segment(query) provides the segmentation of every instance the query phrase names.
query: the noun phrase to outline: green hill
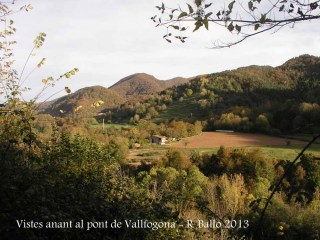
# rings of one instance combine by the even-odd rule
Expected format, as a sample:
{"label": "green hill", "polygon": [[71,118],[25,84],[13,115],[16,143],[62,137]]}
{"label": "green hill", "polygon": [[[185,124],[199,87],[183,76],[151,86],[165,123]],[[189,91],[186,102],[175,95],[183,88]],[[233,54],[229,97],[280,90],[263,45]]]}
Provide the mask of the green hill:
{"label": "green hill", "polygon": [[[80,105],[81,109],[76,113],[84,116],[96,116],[100,111],[104,113],[104,118],[113,122],[125,122],[129,120],[133,123],[143,119],[151,120],[155,122],[163,122],[175,119],[182,119],[192,122],[196,120],[206,120],[208,130],[221,129],[230,129],[238,131],[257,131],[271,133],[279,133],[304,132],[307,128],[320,129],[320,58],[308,55],[304,55],[291,59],[279,67],[263,66],[249,66],[227,71],[199,76],[192,79],[176,78],[165,81],[161,81],[150,75],[142,73],[135,74],[124,78],[108,89],[101,87],[91,87],[82,89],[73,94],[56,100],[45,111],[55,116],[61,114],[60,110],[64,111],[63,115],[73,114]],[[98,107],[92,107],[93,103],[100,100],[104,102]]]}
{"label": "green hill", "polygon": [[[173,102],[166,110],[161,112],[155,119],[164,121],[170,119],[175,116],[178,118],[182,117],[181,113],[185,112],[185,119],[188,120],[191,111],[207,120],[207,127],[209,130],[220,129],[229,129],[241,131],[259,131],[271,133],[310,131],[305,128],[320,129],[320,58],[303,54],[302,56],[292,59],[278,67],[262,66],[250,66],[228,71],[199,76],[188,83],[170,88],[162,92],[165,95],[172,96]],[[182,97],[184,100],[180,101]]]}
{"label": "green hill", "polygon": [[[75,113],[75,111],[78,107],[77,115],[78,114],[84,117],[92,117],[98,114],[101,110],[117,108],[125,102],[132,102],[143,101],[153,95],[155,95],[166,88],[185,83],[189,81],[190,79],[179,77],[164,81],[159,80],[152,76],[144,73],[137,73],[122,79],[108,89],[100,86],[87,87],[79,90],[72,94],[53,100],[42,105],[41,110],[42,113],[48,113],[54,116],[66,116]],[[100,100],[104,103],[98,106],[100,107],[92,107],[92,104]]]}
{"label": "green hill", "polygon": [[[84,117],[91,117],[97,115],[102,109],[115,107],[118,106],[125,101],[124,97],[113,91],[109,89],[99,86],[94,86],[81,89],[71,94],[57,99],[52,102],[43,112],[48,113],[54,116],[64,116],[76,113]],[[98,103],[96,102],[101,101]]]}
{"label": "green hill", "polygon": [[167,88],[175,85],[179,85],[185,83],[189,81],[189,79],[180,77],[175,78],[168,80],[162,81],[164,80],[159,80],[153,76],[145,73],[137,73],[124,78],[119,81],[115,84],[109,88],[118,93],[124,95],[148,95],[155,94]]}

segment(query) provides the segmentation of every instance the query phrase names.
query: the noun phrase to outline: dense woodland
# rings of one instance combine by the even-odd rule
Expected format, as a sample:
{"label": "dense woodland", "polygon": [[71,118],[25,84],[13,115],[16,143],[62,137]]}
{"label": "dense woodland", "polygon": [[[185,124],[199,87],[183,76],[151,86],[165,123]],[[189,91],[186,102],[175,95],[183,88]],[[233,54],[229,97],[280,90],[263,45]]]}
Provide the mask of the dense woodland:
{"label": "dense woodland", "polygon": [[[254,239],[261,239],[261,231],[267,239],[277,239],[281,236],[291,239],[317,239],[319,227],[319,202],[320,164],[310,155],[304,156],[286,178],[265,215],[263,229],[259,225],[259,215],[265,199],[269,193],[268,189],[283,173],[289,161],[265,158],[259,151],[220,149],[217,154],[201,155],[195,152],[188,156],[177,150],[169,150],[163,159],[150,165],[142,165],[137,169],[128,171],[124,161],[124,153],[115,143],[101,144],[77,135],[72,137],[64,132],[49,141],[40,145],[33,144],[30,150],[29,145],[1,143],[1,157],[2,161],[1,174],[2,197],[1,232],[2,239],[73,239],[77,238],[86,239],[104,238],[109,239],[148,239],[194,239],[198,238],[209,239],[214,236],[223,239],[231,236],[235,239],[245,236],[254,236]],[[82,219],[89,221],[100,221],[117,219],[121,221],[128,219],[136,220],[143,219],[156,222],[165,221],[183,223],[187,220],[199,220],[218,219],[229,219],[241,221],[248,220],[250,224],[249,228],[222,229],[190,229],[184,228],[151,230],[147,229],[92,229],[88,231],[76,229],[37,229],[33,228],[17,229],[16,219],[43,222],[52,221],[75,221]]]}

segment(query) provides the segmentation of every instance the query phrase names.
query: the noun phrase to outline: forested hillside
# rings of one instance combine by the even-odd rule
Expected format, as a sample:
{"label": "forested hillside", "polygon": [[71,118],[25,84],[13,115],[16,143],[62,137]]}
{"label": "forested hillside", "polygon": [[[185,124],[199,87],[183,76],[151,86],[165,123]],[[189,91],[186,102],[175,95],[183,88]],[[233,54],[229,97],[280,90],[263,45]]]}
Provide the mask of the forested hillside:
{"label": "forested hillside", "polygon": [[146,95],[155,94],[167,88],[175,85],[179,85],[185,83],[189,81],[189,79],[180,77],[175,78],[163,81],[157,79],[153,76],[145,73],[137,73],[124,78],[120,80],[109,88],[123,95]]}
{"label": "forested hillside", "polygon": [[83,117],[92,117],[97,115],[102,109],[115,107],[121,105],[125,100],[125,98],[116,92],[106,88],[99,86],[95,86],[91,87],[87,87],[79,90],[71,94],[52,101],[47,107],[42,110],[44,113],[48,113],[54,116],[63,116],[75,114],[81,115]]}
{"label": "forested hillside", "polygon": [[[159,80],[152,76],[144,73],[137,73],[124,78],[120,80],[115,84],[107,89],[101,86],[96,86],[83,88],[70,95],[42,104],[41,109],[42,112],[50,114],[54,116],[67,116],[76,113],[82,117],[95,117],[102,109],[118,108],[123,102],[137,102],[142,101],[163,90],[170,87],[180,85],[189,81],[190,79],[179,77],[163,81],[164,80]],[[100,102],[99,107],[95,103]]]}
{"label": "forested hillside", "polygon": [[[185,84],[166,89],[159,94],[142,103],[121,106],[121,113],[126,112],[134,118],[155,118],[164,121],[176,118],[192,121],[196,120],[192,115],[207,121],[207,130],[228,129],[240,131],[257,131],[271,133],[283,133],[304,131],[319,128],[320,116],[320,72],[320,57],[304,55],[288,61],[279,67],[261,66],[250,66],[228,71],[200,76]],[[187,113],[178,115],[177,109],[186,109]],[[189,106],[198,105],[191,109],[185,107],[186,100]],[[119,109],[115,114],[119,114]]]}
{"label": "forested hillside", "polygon": [[[310,131],[310,129],[319,129],[320,115],[319,96],[320,88],[319,57],[303,55],[296,58],[291,59],[279,67],[261,66],[250,66],[222,72],[204,75],[190,79],[177,78],[166,81],[160,81],[152,76],[145,74],[135,74],[123,79],[108,89],[101,87],[90,87],[82,89],[71,95],[53,101],[45,111],[55,116],[64,116],[76,113],[79,117],[94,117],[100,112],[101,116],[97,120],[105,119],[114,122],[128,122],[133,123],[141,119],[163,122],[170,121],[174,119],[192,122],[199,120],[205,121],[206,130],[226,129],[249,132],[262,132],[275,134]],[[100,104],[94,106],[99,100]]]}

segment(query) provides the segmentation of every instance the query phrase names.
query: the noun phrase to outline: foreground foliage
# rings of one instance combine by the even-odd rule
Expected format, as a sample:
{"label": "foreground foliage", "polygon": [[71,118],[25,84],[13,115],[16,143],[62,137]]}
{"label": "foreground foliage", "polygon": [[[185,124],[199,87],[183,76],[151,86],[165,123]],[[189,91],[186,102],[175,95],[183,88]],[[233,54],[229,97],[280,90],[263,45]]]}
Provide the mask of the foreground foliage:
{"label": "foreground foliage", "polygon": [[[170,150],[162,160],[146,168],[131,169],[129,177],[122,169],[126,163],[116,160],[120,156],[113,151],[111,145],[98,143],[80,136],[56,132],[49,141],[33,144],[31,149],[23,147],[23,144],[6,146],[2,140],[0,151],[1,157],[0,178],[2,211],[0,217],[2,239],[72,239],[76,238],[87,239],[99,238],[112,239],[174,239],[197,238],[201,236],[205,239],[215,237],[221,239],[247,237],[254,236],[254,239],[260,239],[258,219],[265,197],[269,195],[269,188],[283,172],[286,162],[277,160],[273,163],[257,150],[229,150],[222,147],[217,154],[207,155],[200,155],[195,152],[190,157],[176,150]],[[319,211],[320,194],[319,196],[318,162],[309,154],[303,157],[294,170],[288,177],[275,197],[265,216],[263,235],[269,239],[277,239],[282,235],[289,239],[315,239],[320,218]],[[91,229],[91,230],[71,228],[59,229],[37,228],[18,228],[16,220],[40,222],[55,222],[76,221],[95,222],[112,221],[116,219],[120,221],[145,219],[156,222],[171,222],[185,224],[187,220],[197,221],[214,219],[243,221],[248,219],[249,227],[232,229],[192,228],[181,227],[153,230],[146,228]]]}

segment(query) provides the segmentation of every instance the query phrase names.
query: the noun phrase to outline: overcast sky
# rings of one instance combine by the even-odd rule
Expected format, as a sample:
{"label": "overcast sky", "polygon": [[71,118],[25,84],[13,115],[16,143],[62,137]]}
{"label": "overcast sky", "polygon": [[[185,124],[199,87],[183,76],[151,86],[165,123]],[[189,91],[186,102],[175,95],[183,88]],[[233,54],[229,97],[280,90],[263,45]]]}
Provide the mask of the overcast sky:
{"label": "overcast sky", "polygon": [[[80,69],[79,73],[71,80],[67,80],[61,83],[58,88],[68,85],[73,91],[83,87],[97,85],[108,87],[124,77],[137,72],[145,72],[163,80],[179,76],[188,77],[227,70],[249,65],[266,65],[277,66],[289,59],[303,54],[320,55],[320,34],[319,21],[309,22],[298,24],[293,28],[285,28],[275,34],[267,33],[257,36],[229,49],[212,50],[208,49],[213,41],[221,38],[225,40],[232,36],[226,30],[213,25],[210,31],[202,30],[191,35],[186,44],[178,43],[169,44],[162,39],[165,29],[155,28],[150,17],[158,13],[155,5],[162,1],[144,0],[33,0],[28,1],[20,0],[20,3],[31,3],[35,9],[28,13],[18,13],[13,16],[17,30],[16,38],[18,43],[15,48],[17,62],[16,65],[19,71],[32,47],[33,38],[40,32],[44,32],[48,35],[45,44],[28,65],[26,73],[34,67],[42,57],[46,57],[47,61],[44,67],[33,74],[28,83],[36,92],[41,85],[41,79],[50,76],[57,76],[75,67]],[[164,2],[174,7],[176,3],[184,4],[186,0],[168,0]]]}

